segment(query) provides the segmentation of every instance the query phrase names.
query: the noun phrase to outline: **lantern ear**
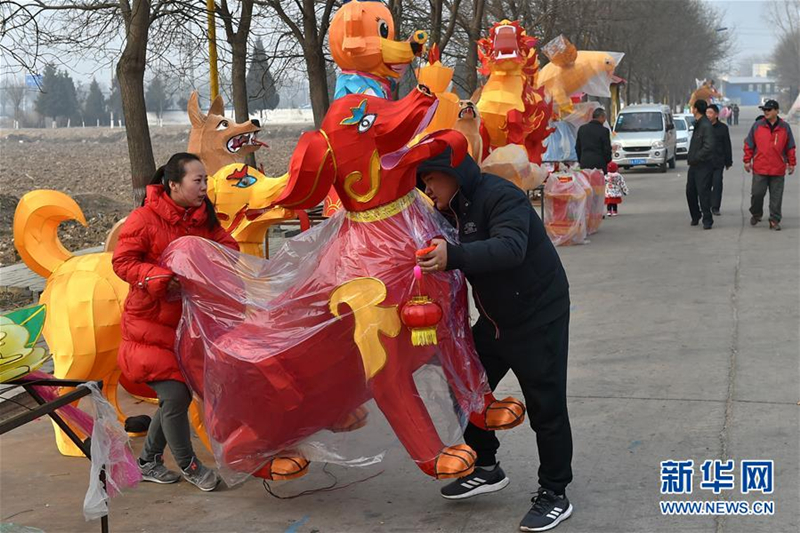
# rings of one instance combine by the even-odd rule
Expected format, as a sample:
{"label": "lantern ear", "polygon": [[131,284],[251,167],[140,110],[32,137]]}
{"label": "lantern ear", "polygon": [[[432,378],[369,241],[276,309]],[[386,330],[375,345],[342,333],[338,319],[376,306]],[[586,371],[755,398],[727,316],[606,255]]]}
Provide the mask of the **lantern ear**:
{"label": "lantern ear", "polygon": [[336,177],[336,164],[333,151],[324,132],[320,131],[305,132],[301,137],[292,156],[289,167],[289,181],[285,190],[275,202],[276,205],[292,209],[308,209],[316,206],[325,198]]}

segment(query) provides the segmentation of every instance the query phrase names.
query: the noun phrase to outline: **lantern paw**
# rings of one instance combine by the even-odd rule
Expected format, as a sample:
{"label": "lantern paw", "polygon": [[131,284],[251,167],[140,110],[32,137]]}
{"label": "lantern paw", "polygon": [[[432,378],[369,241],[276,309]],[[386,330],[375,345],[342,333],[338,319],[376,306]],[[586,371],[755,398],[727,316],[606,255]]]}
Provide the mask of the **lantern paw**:
{"label": "lantern paw", "polygon": [[465,476],[473,472],[477,455],[467,444],[460,444],[455,446],[451,446],[443,449],[435,459],[434,470],[434,475],[437,479],[456,478]]}
{"label": "lantern paw", "polygon": [[310,462],[306,459],[302,457],[275,457],[253,475],[269,480],[287,480],[301,477],[307,473]]}
{"label": "lantern paw", "polygon": [[368,411],[364,406],[360,406],[351,412],[331,426],[330,429],[333,432],[347,432],[356,430],[363,427],[367,424]]}
{"label": "lantern paw", "polygon": [[523,423],[526,409],[523,403],[512,397],[508,397],[502,400],[495,400],[488,404],[484,412],[485,424],[487,430],[501,430],[510,429]]}

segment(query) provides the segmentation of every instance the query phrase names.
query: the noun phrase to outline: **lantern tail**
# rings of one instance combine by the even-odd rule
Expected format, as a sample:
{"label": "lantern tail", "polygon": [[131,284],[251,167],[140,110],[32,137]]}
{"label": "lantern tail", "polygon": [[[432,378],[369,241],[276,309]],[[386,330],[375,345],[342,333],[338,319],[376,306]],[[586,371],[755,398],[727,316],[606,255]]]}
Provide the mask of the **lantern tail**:
{"label": "lantern tail", "polygon": [[412,328],[411,332],[412,346],[421,346],[438,345],[436,326],[424,328]]}

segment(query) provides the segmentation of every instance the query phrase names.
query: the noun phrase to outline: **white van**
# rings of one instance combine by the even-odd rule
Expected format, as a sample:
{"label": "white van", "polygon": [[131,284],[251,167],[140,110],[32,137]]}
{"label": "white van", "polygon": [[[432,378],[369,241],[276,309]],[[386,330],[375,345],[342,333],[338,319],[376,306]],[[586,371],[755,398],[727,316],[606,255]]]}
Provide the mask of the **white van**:
{"label": "white van", "polygon": [[621,167],[626,169],[636,166],[658,167],[661,172],[666,172],[667,168],[675,168],[676,146],[676,133],[671,111],[669,106],[650,104],[648,105],[632,105],[625,108],[619,113],[613,129],[612,144],[613,161]]}

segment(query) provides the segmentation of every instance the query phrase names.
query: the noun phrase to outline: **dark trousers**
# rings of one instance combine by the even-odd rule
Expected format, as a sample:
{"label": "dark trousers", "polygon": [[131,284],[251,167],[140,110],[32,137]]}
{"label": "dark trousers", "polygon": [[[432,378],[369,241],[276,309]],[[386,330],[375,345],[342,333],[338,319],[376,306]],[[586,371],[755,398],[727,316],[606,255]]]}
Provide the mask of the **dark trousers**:
{"label": "dark trousers", "polygon": [[782,199],[785,179],[784,176],[773,176],[753,174],[753,178],[751,192],[751,202],[750,213],[755,217],[760,219],[763,215],[763,202],[768,189],[769,191],[769,217],[770,221],[781,222],[781,217]]}
{"label": "dark trousers", "polygon": [[159,404],[150,424],[141,457],[143,462],[152,462],[157,455],[162,455],[168,443],[172,454],[180,468],[184,469],[188,467],[194,455],[191,439],[188,411],[192,398],[190,391],[184,383],[173,380],[168,380],[147,383],[157,393]]}
{"label": "dark trousers", "polygon": [[727,125],[732,125],[732,120],[733,120],[731,115],[729,115],[726,119]]}
{"label": "dark trousers", "polygon": [[689,167],[686,189],[687,202],[692,220],[695,221],[702,219],[704,226],[713,224],[713,219],[711,211],[711,192],[713,173],[713,167],[707,163],[703,165],[694,165]]}
{"label": "dark trousers", "polygon": [[738,125],[739,123],[739,119],[738,114],[736,114],[733,116],[734,120],[734,125]]}
{"label": "dark trousers", "polygon": [[[569,328],[569,310],[555,320],[515,338],[504,340],[503,332],[500,339],[495,339],[495,328],[485,320],[480,320],[473,329],[477,350],[486,371],[490,386],[493,390],[510,369],[518,379],[526,402],[528,418],[536,436],[540,464],[538,474],[540,485],[561,495],[572,479],[571,463],[573,450],[571,430],[567,408],[566,393]],[[465,442],[478,453],[477,466],[490,466],[495,464],[499,442],[493,431],[482,430],[470,424],[465,431]]]}
{"label": "dark trousers", "polygon": [[607,212],[610,213],[616,213],[618,212],[618,208],[617,205],[619,204],[609,204],[605,207],[607,207]]}
{"label": "dark trousers", "polygon": [[712,211],[719,211],[721,207],[722,194],[723,190],[723,179],[724,167],[714,168],[712,179],[711,202]]}

